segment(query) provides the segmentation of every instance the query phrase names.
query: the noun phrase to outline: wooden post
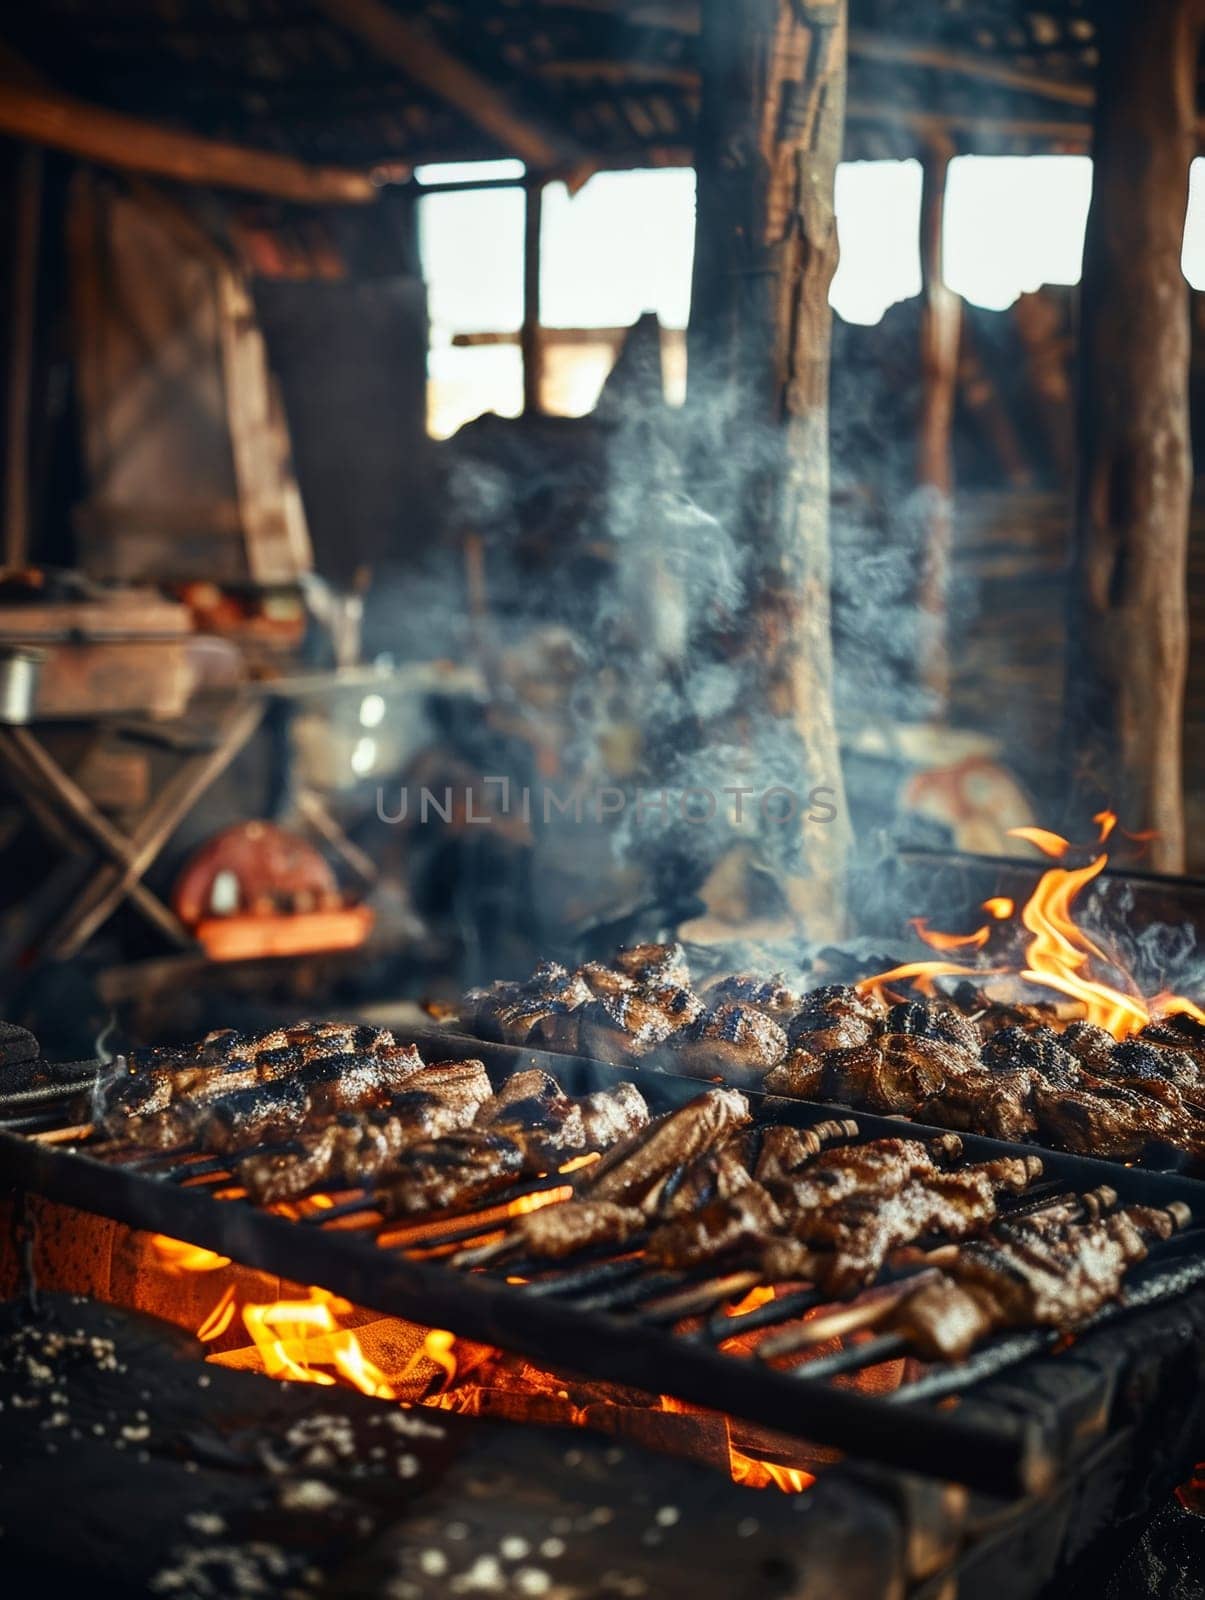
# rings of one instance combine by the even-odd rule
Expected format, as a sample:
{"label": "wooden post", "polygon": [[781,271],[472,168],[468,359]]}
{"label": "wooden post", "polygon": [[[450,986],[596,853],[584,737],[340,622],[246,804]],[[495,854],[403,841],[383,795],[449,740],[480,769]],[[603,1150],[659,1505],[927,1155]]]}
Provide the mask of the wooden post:
{"label": "wooden post", "polygon": [[541,335],[540,286],[543,183],[539,178],[530,178],[525,185],[524,298],[521,338],[525,414],[539,415],[543,408],[543,345]]}
{"label": "wooden post", "polygon": [[947,592],[952,526],[953,463],[952,430],[957,386],[962,299],[945,284],[943,264],[944,209],[947,172],[954,150],[951,140],[935,135],[924,155],[920,237],[923,295],[920,332],[921,377],[922,381],[918,472],[924,523],[921,563],[920,603],[923,622],[921,674],[939,716],[945,709],[949,699]]}
{"label": "wooden post", "polygon": [[838,257],[832,193],[844,121],[846,0],[702,0],[703,89],[698,150],[698,228],[690,341],[689,403],[700,447],[694,482],[748,554],[749,598],[747,622],[752,740],[775,742],[774,762],[805,791],[822,785],[837,816],[825,825],[800,821],[796,850],[783,860],[780,881],[797,916],[811,933],[839,927],[849,834],[833,711],[830,612],[828,384],[831,326],[828,292]]}
{"label": "wooden post", "polygon": [[1189,165],[1197,147],[1196,89],[1205,0],[1148,0],[1143,6],[1098,7],[1100,60],[1095,125],[1095,178],[1085,244],[1078,381],[1079,468],[1069,621],[1065,738],[1070,764],[1068,789],[1077,827],[1100,804],[1111,804],[1128,828],[1158,830],[1150,857],[1157,870],[1183,871],[1182,717],[1187,655],[1187,535],[1192,475],[1188,420],[1190,341],[1188,294],[1180,268]]}
{"label": "wooden post", "polygon": [[41,150],[29,145],[20,151],[15,172],[16,205],[10,266],[11,288],[9,312],[11,339],[6,411],[4,533],[3,565],[18,569],[26,564],[29,551],[30,518],[29,491],[30,415],[32,397],[37,296],[37,267],[40,235],[43,157]]}

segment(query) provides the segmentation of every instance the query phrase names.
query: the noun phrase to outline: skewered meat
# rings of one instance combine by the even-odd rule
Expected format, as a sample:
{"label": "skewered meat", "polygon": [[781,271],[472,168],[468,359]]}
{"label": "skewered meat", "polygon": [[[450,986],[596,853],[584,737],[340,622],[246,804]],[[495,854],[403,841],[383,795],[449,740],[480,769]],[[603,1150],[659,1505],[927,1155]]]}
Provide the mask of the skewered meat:
{"label": "skewered meat", "polygon": [[846,985],[829,985],[811,992],[805,997],[802,1008],[790,1024],[789,1035],[792,1045],[798,1044],[813,1053],[856,1048],[869,1041],[880,1027],[886,1008],[878,998]]}
{"label": "skewered meat", "polygon": [[469,1128],[409,1147],[384,1186],[378,1188],[378,1202],[386,1216],[411,1215],[468,1205],[511,1183],[528,1168],[528,1156],[523,1144],[497,1130]]}
{"label": "skewered meat", "polygon": [[700,1016],[673,1039],[675,1062],[679,1068],[697,1076],[719,1076],[740,1081],[758,1082],[786,1056],[788,1039],[782,1028],[766,1013],[748,1006],[724,1004]]}
{"label": "skewered meat", "polygon": [[820,1099],[825,1070],[823,1057],[813,1053],[801,1045],[795,1045],[789,1049],[787,1056],[775,1067],[769,1071],[764,1081],[765,1091],[808,1100]]}
{"label": "skewered meat", "polygon": [[519,1218],[513,1229],[528,1254],[557,1261],[586,1248],[626,1243],[643,1229],[646,1219],[640,1210],[605,1200],[582,1199],[537,1210]]}
{"label": "skewered meat", "polygon": [[935,1176],[943,1170],[937,1163],[956,1160],[962,1152],[962,1141],[954,1134],[947,1134],[926,1143],[914,1139],[886,1138],[824,1150],[812,1161],[789,1175],[787,1183],[772,1186],[776,1198],[791,1217],[803,1217],[812,1209],[820,1210],[863,1192],[882,1196],[895,1192],[913,1177]]}
{"label": "skewered meat", "polygon": [[651,1117],[646,1101],[634,1085],[625,1082],[582,1098],[578,1103],[582,1117],[584,1148],[589,1151],[606,1149],[648,1126]]}
{"label": "skewered meat", "polygon": [[634,1138],[619,1145],[585,1173],[578,1193],[587,1198],[617,1201],[630,1206],[646,1205],[657,1196],[674,1169],[691,1161],[751,1119],[745,1095],[734,1089],[712,1089],[662,1118]]}
{"label": "skewered meat", "polygon": [[750,1184],[753,1144],[741,1130],[672,1174],[657,1196],[656,1214],[667,1217],[691,1215],[715,1200],[731,1197]]}
{"label": "skewered meat", "polygon": [[708,1005],[715,1006],[729,1003],[762,1011],[783,1027],[800,1011],[803,1003],[799,995],[789,987],[784,977],[779,974],[766,979],[749,974],[737,974],[724,977],[705,986],[705,993]]}
{"label": "skewered meat", "polygon": [[217,1100],[202,1115],[196,1127],[197,1142],[203,1150],[225,1153],[287,1138],[301,1128],[311,1108],[310,1098],[303,1083],[295,1079],[281,1084],[255,1085]]}
{"label": "skewered meat", "polygon": [[1127,1268],[1145,1257],[1152,1241],[1166,1239],[1185,1219],[1176,1207],[1163,1212],[1136,1205],[1086,1224],[1067,1224],[1039,1230],[1017,1230],[1015,1236],[967,1244],[947,1273],[906,1297],[893,1314],[891,1325],[911,1343],[922,1359],[962,1359],[986,1336],[1009,1328],[1040,1326],[1065,1329],[1084,1321],[1118,1294]]}
{"label": "skewered meat", "polygon": [[132,1051],[123,1070],[98,1091],[98,1119],[111,1135],[122,1136],[127,1120],[147,1118],[176,1104],[192,1109],[259,1084],[283,1082],[301,1074],[308,1082],[322,1079],[320,1063],[338,1052],[377,1063],[379,1072],[398,1082],[423,1063],[414,1046],[399,1046],[386,1030],[341,1023],[304,1023],[248,1038],[228,1029],[214,1032],[195,1045],[180,1049]]}
{"label": "skewered meat", "polygon": [[293,1198],[315,1187],[357,1187],[373,1181],[389,1168],[408,1146],[468,1127],[491,1092],[490,1082],[480,1061],[446,1063],[411,1074],[405,1091],[394,1098],[392,1114],[373,1117],[347,1116],[300,1136],[292,1149],[252,1154],[239,1163],[238,1176],[251,1198],[261,1203]]}
{"label": "skewered meat", "polygon": [[634,988],[596,999],[581,1009],[579,1039],[582,1052],[604,1062],[622,1064],[637,1061],[670,1038],[689,1016],[691,995],[681,990],[656,991]]}
{"label": "skewered meat", "polygon": [[1071,1022],[1061,1035],[1061,1044],[1082,1064],[1094,1072],[1107,1073],[1111,1064],[1113,1050],[1117,1042],[1112,1034],[1101,1026],[1081,1020]]}
{"label": "skewered meat", "polygon": [[843,1294],[873,1281],[893,1251],[934,1234],[960,1241],[989,1227],[998,1217],[997,1194],[1020,1192],[1042,1172],[1042,1161],[1034,1157],[1026,1159],[1005,1158],[951,1172],[914,1177],[892,1195],[862,1194],[793,1222],[793,1238],[774,1241],[763,1254],[763,1271],[770,1280],[810,1278],[831,1294]]}
{"label": "skewered meat", "polygon": [[620,949],[615,955],[614,966],[618,971],[642,984],[688,988],[692,980],[685,952],[681,944],[674,942],[665,944],[649,943]]}
{"label": "skewered meat", "polygon": [[967,1132],[976,1132],[1010,1142],[1023,1142],[1037,1131],[1037,1120],[1032,1107],[1032,1094],[1036,1076],[1032,1069],[1019,1070],[969,1073],[947,1080],[938,1094],[918,1107],[915,1113],[921,1121],[933,1122]]}
{"label": "skewered meat", "polygon": [[784,1219],[771,1193],[759,1184],[748,1180],[736,1193],[714,1201],[700,1210],[665,1223],[652,1232],[646,1249],[650,1258],[665,1266],[688,1270],[701,1263],[758,1244],[783,1226]]}
{"label": "skewered meat", "polygon": [[1044,1025],[1034,1029],[1009,1028],[996,1031],[985,1044],[981,1053],[982,1064],[991,1071],[1005,1073],[1028,1069],[1038,1076],[1035,1080],[1058,1086],[1074,1087],[1080,1075],[1081,1063],[1064,1045],[1061,1036]]}
{"label": "skewered meat", "polygon": [[892,1005],[879,1025],[883,1035],[908,1035],[920,1038],[939,1041],[959,1046],[973,1055],[979,1051],[981,1040],[978,1030],[970,1020],[952,1007],[909,1002]]}

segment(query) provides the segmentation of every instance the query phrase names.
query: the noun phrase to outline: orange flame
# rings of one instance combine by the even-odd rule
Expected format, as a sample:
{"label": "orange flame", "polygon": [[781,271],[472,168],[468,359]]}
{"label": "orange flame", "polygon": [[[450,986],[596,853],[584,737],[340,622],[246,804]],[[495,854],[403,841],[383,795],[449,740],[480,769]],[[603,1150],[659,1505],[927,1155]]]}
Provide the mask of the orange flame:
{"label": "orange flame", "polygon": [[914,917],[909,920],[909,924],[924,943],[939,951],[947,951],[965,948],[982,949],[990,939],[991,929],[985,924],[970,934],[962,935],[950,934],[928,929],[926,918]]}
{"label": "orange flame", "polygon": [[785,1492],[796,1493],[804,1491],[816,1481],[814,1476],[801,1469],[793,1468],[749,1456],[730,1443],[729,1448],[730,1468],[733,1481],[746,1487],[762,1489],[773,1486]]}
{"label": "orange flame", "polygon": [[[1164,992],[1147,1001],[1127,974],[1124,989],[1093,978],[1088,969],[1094,960],[1116,968],[1116,963],[1076,924],[1071,910],[1078,894],[1104,870],[1109,858],[1104,852],[1079,868],[1054,867],[1045,871],[1020,913],[1020,921],[1031,937],[1026,947],[1023,966],[1009,970],[1030,984],[1055,991],[1078,1003],[1080,1016],[1124,1039],[1144,1027],[1156,1015],[1185,1014],[1205,1022],[1205,1011],[1183,997]],[[933,979],[943,976],[986,977],[1007,969],[973,968],[918,960],[859,982],[860,991],[879,994],[891,982],[910,981],[924,994],[934,994]],[[991,934],[986,926],[971,935],[940,934],[929,929],[921,917],[909,920],[919,937],[935,949],[983,948]],[[1027,840],[1049,856],[1062,857],[1070,847],[1067,840],[1044,829],[1027,827],[1009,830],[1013,836]],[[1001,895],[985,901],[982,908],[999,921],[1011,919],[1015,912],[1014,901]],[[1101,843],[1118,827],[1115,813],[1104,810],[1094,817]]]}
{"label": "orange flame", "polygon": [[1062,858],[1071,846],[1068,840],[1048,830],[1036,827],[1018,827],[1008,830],[1009,836],[1018,838],[1031,843],[1046,855],[1055,858]]}
{"label": "orange flame", "polygon": [[161,1265],[169,1272],[187,1273],[213,1271],[230,1265],[230,1259],[195,1245],[166,1236],[156,1234],[151,1237],[152,1247],[160,1257]]}
{"label": "orange flame", "polygon": [[235,1291],[233,1285],[227,1285],[223,1295],[197,1330],[197,1339],[203,1343],[215,1341],[230,1327],[235,1314]]}
{"label": "orange flame", "polygon": [[[367,1359],[352,1329],[340,1329],[337,1319],[353,1312],[351,1303],[314,1286],[304,1301],[278,1301],[268,1304],[247,1304],[241,1309],[244,1323],[258,1351],[267,1376],[333,1387],[339,1375],[367,1396],[385,1399],[398,1398],[383,1372]],[[322,1369],[334,1367],[334,1373]]]}

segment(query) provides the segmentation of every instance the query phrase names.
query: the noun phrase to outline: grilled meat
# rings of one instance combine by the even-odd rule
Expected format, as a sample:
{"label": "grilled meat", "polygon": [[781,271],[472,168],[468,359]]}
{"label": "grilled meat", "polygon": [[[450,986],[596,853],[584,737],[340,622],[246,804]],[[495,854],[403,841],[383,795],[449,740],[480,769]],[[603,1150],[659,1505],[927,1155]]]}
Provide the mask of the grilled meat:
{"label": "grilled meat", "polygon": [[763,1271],[769,1280],[809,1278],[834,1295],[843,1294],[873,1281],[893,1251],[933,1235],[960,1241],[986,1229],[998,1218],[997,1194],[1020,1192],[1042,1172],[1042,1162],[1034,1157],[1026,1159],[1006,1158],[951,1172],[915,1177],[887,1196],[866,1192],[792,1222],[792,1238],[776,1240],[763,1252]]}
{"label": "grilled meat", "polygon": [[693,1160],[750,1120],[747,1099],[738,1090],[714,1088],[665,1116],[634,1137],[613,1148],[597,1165],[584,1170],[578,1193],[584,1198],[616,1201],[628,1206],[646,1206],[653,1202],[675,1169]]}
{"label": "grilled meat", "polygon": [[824,1057],[812,1053],[802,1045],[796,1044],[790,1048],[785,1058],[767,1073],[763,1087],[769,1092],[807,1100],[820,1099],[825,1070]]}
{"label": "grilled meat", "polygon": [[1090,1078],[1077,1090],[1050,1089],[1038,1084],[1032,1092],[1040,1135],[1055,1138],[1071,1151],[1123,1160],[1137,1160],[1151,1142],[1162,1141],[1176,1146],[1199,1158],[1205,1150],[1205,1123],[1168,1103],[1163,1096],[1135,1089],[1129,1081]]}
{"label": "grilled meat", "polygon": [[799,1219],[861,1193],[882,1197],[900,1190],[911,1178],[937,1176],[942,1170],[938,1163],[958,1159],[963,1144],[956,1134],[942,1135],[927,1144],[915,1139],[886,1138],[823,1150],[815,1159],[789,1174],[787,1181],[768,1185],[788,1216]]}
{"label": "grilled meat", "polygon": [[784,1218],[771,1193],[760,1184],[748,1180],[736,1193],[716,1200],[701,1209],[667,1222],[654,1230],[647,1245],[647,1254],[660,1265],[686,1270],[715,1258],[757,1245],[783,1226]]}
{"label": "grilled meat", "polygon": [[604,998],[626,992],[639,987],[635,978],[599,962],[588,962],[577,968],[574,975],[584,983],[595,998]]}
{"label": "grilled meat", "polygon": [[303,1134],[287,1150],[258,1153],[246,1157],[238,1166],[238,1176],[251,1198],[261,1203],[297,1197],[316,1187],[358,1187],[373,1182],[392,1166],[409,1145],[436,1139],[469,1126],[492,1089],[482,1064],[478,1061],[443,1063],[411,1074],[405,1091],[394,1097],[390,1114],[358,1118],[349,1114]]}
{"label": "grilled meat", "polygon": [[584,1054],[611,1064],[625,1064],[637,1061],[670,1038],[678,1025],[652,992],[637,987],[593,1000],[581,1009],[579,1025],[579,1047]]}
{"label": "grilled meat", "polygon": [[411,1215],[466,1206],[508,1185],[529,1169],[529,1156],[522,1143],[495,1129],[468,1128],[408,1147],[394,1167],[386,1184],[377,1187],[378,1204],[387,1216]]}
{"label": "grilled meat", "polygon": [[282,1083],[256,1084],[217,1100],[202,1113],[195,1126],[196,1142],[204,1150],[220,1153],[228,1153],[287,1139],[302,1127],[311,1109],[310,1097],[303,1083],[297,1078]]}
{"label": "grilled meat", "polygon": [[728,1003],[704,1013],[673,1038],[675,1063],[679,1068],[697,1076],[726,1078],[743,1082],[758,1082],[783,1060],[787,1052],[787,1038],[782,1028],[765,1012],[746,1006]]}
{"label": "grilled meat", "polygon": [[1036,1076],[1031,1068],[1010,1071],[966,1073],[946,1082],[935,1096],[917,1107],[915,1113],[921,1121],[933,1122],[962,1131],[979,1133],[1010,1142],[1022,1142],[1036,1133],[1037,1121],[1031,1102]]}
{"label": "grilled meat", "polygon": [[229,1029],[211,1033],[196,1045],[174,1050],[141,1050],[132,1052],[122,1071],[99,1094],[98,1118],[107,1133],[118,1138],[132,1134],[146,1144],[173,1143],[171,1119],[139,1135],[134,1124],[179,1106],[182,1124],[200,1107],[259,1085],[287,1082],[298,1076],[309,1086],[317,1086],[316,1104],[323,1101],[324,1064],[337,1054],[353,1061],[373,1064],[364,1070],[383,1082],[399,1084],[423,1063],[414,1046],[399,1046],[386,1030],[341,1023],[302,1024],[247,1038]]}
{"label": "grilled meat", "polygon": [[588,1248],[609,1245],[622,1245],[639,1233],[647,1223],[642,1210],[620,1205],[612,1201],[583,1199],[543,1208],[525,1215],[515,1223],[513,1231],[527,1254],[546,1259],[558,1260]]}
{"label": "grilled meat", "polygon": [[906,1337],[923,1360],[961,1360],[984,1338],[1009,1328],[1043,1326],[1065,1330],[1083,1322],[1119,1293],[1127,1268],[1146,1256],[1151,1242],[1169,1237],[1181,1219],[1177,1214],[1134,1205],[1087,1224],[1063,1224],[1044,1229],[1017,1230],[1015,1236],[969,1243],[959,1253],[958,1260],[939,1280],[926,1283],[900,1304],[890,1325]]}
{"label": "grilled meat", "polygon": [[663,987],[689,988],[691,977],[685,952],[681,944],[674,942],[665,944],[649,943],[620,949],[615,955],[614,966],[619,972],[641,984]]}
{"label": "grilled meat", "polygon": [[606,1150],[623,1139],[636,1134],[648,1126],[651,1116],[646,1102],[635,1085],[620,1083],[612,1089],[599,1091],[577,1101],[581,1113],[583,1129],[584,1150]]}
{"label": "grilled meat", "polygon": [[873,1043],[851,1051],[832,1052],[826,1059],[821,1082],[821,1098],[841,1100],[879,1113],[915,1113],[917,1107],[941,1093],[947,1083],[978,1069],[978,1059],[960,1046],[945,1041],[906,1034],[886,1034]]}
{"label": "grilled meat", "polygon": [[781,1026],[785,1026],[801,1010],[803,1002],[798,994],[790,988],[781,973],[765,979],[749,974],[737,974],[720,978],[705,986],[704,992],[708,1006],[731,1004],[763,1011]]}

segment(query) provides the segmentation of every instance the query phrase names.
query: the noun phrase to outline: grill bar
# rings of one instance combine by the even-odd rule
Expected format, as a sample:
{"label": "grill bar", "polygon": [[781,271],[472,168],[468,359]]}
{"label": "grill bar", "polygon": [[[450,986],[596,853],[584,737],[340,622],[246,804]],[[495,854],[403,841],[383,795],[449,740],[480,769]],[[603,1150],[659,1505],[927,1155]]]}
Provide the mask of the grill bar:
{"label": "grill bar", "polygon": [[[721,1265],[699,1275],[665,1273],[625,1249],[613,1257],[527,1264],[535,1282],[507,1283],[525,1264],[511,1252],[483,1271],[454,1267],[455,1254],[422,1255],[495,1234],[506,1224],[506,1202],[566,1180],[556,1174],[455,1215],[377,1222],[371,1194],[337,1195],[336,1204],[299,1221],[256,1208],[231,1187],[227,1166],[213,1182],[165,1182],[197,1157],[169,1157],[156,1174],[115,1158],[119,1147],[88,1140],[75,1149],[0,1130],[0,1163],[10,1180],[60,1201],[108,1215],[128,1225],[180,1237],[259,1269],[322,1286],[357,1303],[601,1380],[664,1393],[899,1468],[958,1480],[988,1493],[1011,1494],[1044,1489],[1058,1472],[1061,1446],[1032,1419],[981,1404],[962,1413],[932,1403],[1048,1346],[1046,1334],[1011,1336],[988,1345],[967,1363],[932,1369],[892,1398],[828,1383],[838,1372],[859,1370],[886,1348],[872,1337],[838,1352],[783,1370],[745,1351],[716,1348],[738,1335],[781,1324],[830,1302],[811,1292],[787,1296],[735,1318],[711,1315],[718,1300],[741,1297]],[[1111,1185],[1121,1204],[1183,1202],[1205,1223],[1205,1185],[1177,1177],[1044,1151],[1045,1177],[1015,1210]],[[574,1095],[634,1078],[656,1112],[674,1109],[700,1092],[697,1080],[612,1069],[581,1059],[477,1044],[496,1082],[520,1066],[546,1065]],[[1133,1274],[1128,1299],[1143,1303],[1182,1292],[1193,1270],[1205,1279],[1205,1259],[1167,1259],[1165,1246]],[[833,1108],[749,1094],[755,1120],[807,1126],[831,1116]],[[1035,1148],[964,1136],[965,1160],[1032,1154]],[[854,1113],[859,1139],[900,1134],[900,1122]],[[430,1060],[455,1054],[457,1042],[442,1035],[418,1041]],[[711,1320],[675,1333],[685,1306]],[[361,1210],[371,1218],[367,1228],[346,1225]],[[908,1133],[941,1132],[907,1125]]]}

